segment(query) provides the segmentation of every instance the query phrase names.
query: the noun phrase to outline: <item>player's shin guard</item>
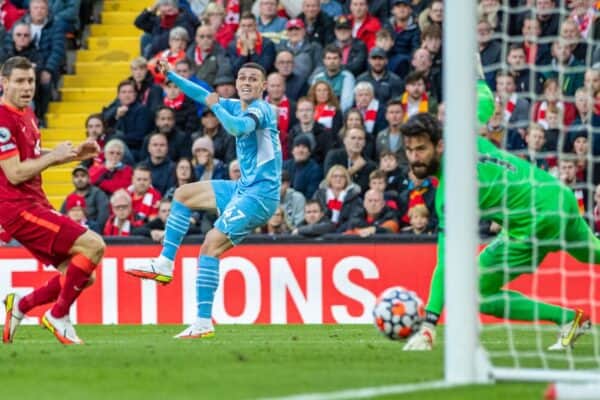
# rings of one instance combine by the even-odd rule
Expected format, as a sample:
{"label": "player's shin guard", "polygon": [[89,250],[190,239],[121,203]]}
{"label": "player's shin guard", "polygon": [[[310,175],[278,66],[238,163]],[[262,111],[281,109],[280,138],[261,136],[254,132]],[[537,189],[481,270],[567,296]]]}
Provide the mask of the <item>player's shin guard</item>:
{"label": "player's shin guard", "polygon": [[201,255],[199,258],[198,272],[196,281],[197,299],[197,314],[199,319],[208,320],[209,324],[212,313],[212,306],[216,289],[217,289],[219,282],[219,259],[211,256]]}
{"label": "player's shin guard", "polygon": [[71,306],[81,293],[86,286],[93,272],[97,265],[95,264],[85,256],[81,254],[77,254],[72,257],[67,269],[64,284],[61,290],[57,301],[50,311],[53,318],[61,318],[67,315]]}
{"label": "player's shin guard", "polygon": [[171,210],[166,222],[164,240],[161,255],[172,261],[174,260],[181,243],[189,228],[191,214],[191,210],[181,202],[174,200],[171,205]]}
{"label": "player's shin guard", "polygon": [[35,307],[56,301],[59,296],[61,288],[61,275],[59,274],[52,278],[43,285],[21,299],[18,305],[19,310],[24,314],[28,312]]}

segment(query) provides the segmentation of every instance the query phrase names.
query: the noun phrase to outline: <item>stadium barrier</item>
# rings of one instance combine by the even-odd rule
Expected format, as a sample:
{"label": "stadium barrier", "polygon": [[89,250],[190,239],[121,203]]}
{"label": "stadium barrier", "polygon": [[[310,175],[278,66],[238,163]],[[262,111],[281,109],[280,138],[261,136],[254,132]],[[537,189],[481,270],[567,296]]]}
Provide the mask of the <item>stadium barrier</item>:
{"label": "stadium barrier", "polygon": [[[423,300],[427,300],[430,278],[434,268],[436,247],[431,238],[421,241],[386,238],[375,239],[335,238],[318,241],[299,241],[295,239],[266,239],[262,236],[230,250],[221,262],[221,284],[215,298],[214,319],[221,324],[352,323],[370,323],[372,307],[379,293],[391,286],[399,285],[416,291]],[[149,259],[160,251],[159,245],[126,239],[109,242],[102,266],[97,269],[96,283],[82,294],[72,310],[72,319],[78,323],[101,324],[178,324],[192,322],[195,317],[195,280],[199,240],[187,240],[178,255],[173,283],[163,287],[152,282],[139,280],[126,274],[123,268]],[[594,319],[600,311],[595,286],[600,283],[591,266],[579,263],[565,254],[557,253],[549,256],[535,275],[519,277],[510,287],[541,299],[570,306],[586,307]],[[1,247],[0,252],[0,297],[11,291],[26,293],[47,280],[56,272],[52,267],[41,265],[22,247]],[[44,310],[41,306],[28,318],[27,323],[36,323]],[[491,318],[485,317],[483,322],[496,322]],[[1,313],[4,305],[0,303]]]}

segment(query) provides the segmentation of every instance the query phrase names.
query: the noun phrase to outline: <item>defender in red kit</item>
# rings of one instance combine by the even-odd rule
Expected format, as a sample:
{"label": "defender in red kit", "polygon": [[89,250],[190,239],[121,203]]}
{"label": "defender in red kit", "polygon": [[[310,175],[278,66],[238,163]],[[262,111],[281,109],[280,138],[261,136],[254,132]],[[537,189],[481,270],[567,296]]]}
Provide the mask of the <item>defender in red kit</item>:
{"label": "defender in red kit", "polygon": [[3,343],[11,343],[22,319],[33,307],[54,302],[53,306],[44,315],[41,322],[63,344],[82,344],[69,319],[69,309],[84,288],[92,284],[94,271],[103,256],[105,245],[100,236],[55,211],[48,201],[42,188],[41,172],[51,166],[91,158],[99,153],[99,145],[91,139],[75,147],[69,142],[63,142],[50,151],[42,150],[36,118],[29,105],[33,98],[35,90],[35,75],[33,66],[27,58],[14,57],[7,60],[0,70],[0,77],[4,92],[0,102],[0,202],[2,209],[0,216],[0,224],[6,233],[15,239],[31,252],[41,262],[55,266],[62,274],[58,274],[44,285],[23,297],[15,293],[8,294],[5,300],[6,314],[3,332]]}

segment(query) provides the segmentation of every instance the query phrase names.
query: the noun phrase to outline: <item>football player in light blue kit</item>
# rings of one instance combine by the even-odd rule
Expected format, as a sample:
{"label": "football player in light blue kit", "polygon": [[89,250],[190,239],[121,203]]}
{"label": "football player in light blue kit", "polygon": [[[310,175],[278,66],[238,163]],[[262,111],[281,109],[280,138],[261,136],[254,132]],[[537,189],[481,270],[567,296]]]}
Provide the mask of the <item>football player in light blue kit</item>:
{"label": "football player in light blue kit", "polygon": [[242,240],[256,228],[266,223],[275,211],[279,203],[282,161],[282,156],[276,117],[271,108],[262,98],[267,76],[262,66],[254,63],[245,63],[237,74],[236,87],[240,99],[223,99],[169,70],[168,64],[161,62],[159,66],[167,72],[167,78],[175,83],[189,97],[210,107],[227,132],[236,137],[236,148],[242,177],[237,181],[217,180],[190,183],[179,187],[175,192],[170,214],[167,220],[162,252],[160,256],[147,265],[136,266],[125,271],[132,275],[166,284],[172,280],[174,259],[184,236],[188,231],[192,210],[218,210],[219,216],[213,228],[206,235],[200,251],[196,284],[198,315],[197,321],[174,338],[204,338],[214,336],[214,329],[211,318],[214,295],[219,282],[219,256]]}

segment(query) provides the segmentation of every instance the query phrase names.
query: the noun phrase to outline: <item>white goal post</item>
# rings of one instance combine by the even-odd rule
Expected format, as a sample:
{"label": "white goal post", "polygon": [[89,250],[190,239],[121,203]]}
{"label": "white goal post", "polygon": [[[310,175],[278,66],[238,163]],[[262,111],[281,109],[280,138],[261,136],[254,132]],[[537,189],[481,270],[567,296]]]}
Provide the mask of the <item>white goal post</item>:
{"label": "white goal post", "polygon": [[[480,340],[482,328],[479,321],[478,271],[475,257],[479,243],[478,230],[478,212],[476,166],[477,152],[475,134],[477,130],[475,85],[479,74],[473,55],[478,53],[476,34],[478,0],[454,0],[445,3],[443,41],[444,57],[443,61],[445,118],[444,126],[445,142],[444,178],[445,182],[445,233],[446,237],[445,258],[445,295],[446,313],[444,359],[445,383],[451,385],[490,383],[495,381],[580,382],[596,382],[591,387],[597,388],[600,381],[600,369],[578,369],[571,359],[570,368],[561,369],[544,366],[540,368],[526,368],[518,362],[514,367],[495,367],[489,357]],[[564,358],[575,357],[568,351]],[[596,355],[591,358],[596,362],[600,361]],[[595,346],[599,344],[594,334]],[[554,360],[549,357],[543,359]]]}

